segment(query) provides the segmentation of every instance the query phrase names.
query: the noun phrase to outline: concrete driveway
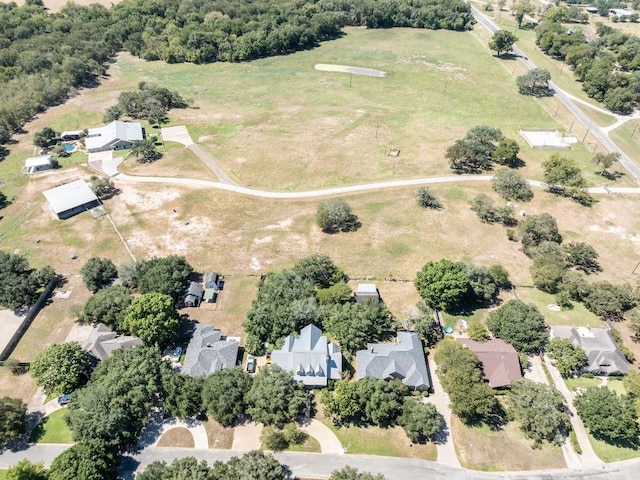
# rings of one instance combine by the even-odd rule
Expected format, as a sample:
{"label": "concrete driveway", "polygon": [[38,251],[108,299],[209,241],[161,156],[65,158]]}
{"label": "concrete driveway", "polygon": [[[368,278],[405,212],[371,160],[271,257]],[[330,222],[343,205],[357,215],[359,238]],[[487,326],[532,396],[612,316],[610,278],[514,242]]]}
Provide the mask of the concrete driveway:
{"label": "concrete driveway", "polygon": [[161,128],[161,133],[163,141],[171,141],[182,144],[186,146],[194,145],[195,143],[190,136],[190,135],[185,125],[180,126],[176,126]]}

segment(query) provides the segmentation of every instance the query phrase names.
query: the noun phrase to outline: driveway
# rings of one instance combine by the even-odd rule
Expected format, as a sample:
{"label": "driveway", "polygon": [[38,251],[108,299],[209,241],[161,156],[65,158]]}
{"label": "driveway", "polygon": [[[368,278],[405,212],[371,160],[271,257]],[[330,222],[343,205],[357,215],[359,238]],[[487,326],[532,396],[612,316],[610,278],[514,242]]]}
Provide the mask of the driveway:
{"label": "driveway", "polygon": [[234,435],[231,449],[238,451],[247,451],[260,449],[261,445],[260,436],[264,425],[253,422],[246,421],[245,423],[236,426],[234,430]]}
{"label": "driveway", "polygon": [[190,136],[186,126],[182,125],[183,126],[179,126],[167,127],[161,128],[161,136],[164,141],[172,141],[187,146],[192,145],[195,143]]}
{"label": "driveway", "polygon": [[308,419],[299,427],[312,437],[316,439],[320,444],[322,454],[333,454],[340,455],[344,453],[343,446],[333,431],[323,423],[315,419]]}

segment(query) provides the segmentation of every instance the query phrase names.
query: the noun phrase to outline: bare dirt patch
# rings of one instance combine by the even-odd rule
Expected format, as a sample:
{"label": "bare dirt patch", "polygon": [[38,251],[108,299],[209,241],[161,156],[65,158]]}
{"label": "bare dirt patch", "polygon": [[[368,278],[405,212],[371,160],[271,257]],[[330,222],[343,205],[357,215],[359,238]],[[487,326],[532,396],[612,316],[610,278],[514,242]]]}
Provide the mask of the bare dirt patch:
{"label": "bare dirt patch", "polygon": [[37,385],[30,375],[24,374],[15,377],[8,369],[3,367],[4,368],[0,368],[0,398],[7,396],[13,398],[18,398],[27,405],[37,390]]}
{"label": "bare dirt patch", "polygon": [[209,443],[209,448],[216,449],[230,449],[233,442],[234,428],[227,428],[222,426],[214,420],[210,419],[202,424],[207,432]]}
{"label": "bare dirt patch", "polygon": [[161,447],[195,448],[195,444],[192,433],[187,428],[181,427],[172,428],[162,435],[158,442],[157,446]]}

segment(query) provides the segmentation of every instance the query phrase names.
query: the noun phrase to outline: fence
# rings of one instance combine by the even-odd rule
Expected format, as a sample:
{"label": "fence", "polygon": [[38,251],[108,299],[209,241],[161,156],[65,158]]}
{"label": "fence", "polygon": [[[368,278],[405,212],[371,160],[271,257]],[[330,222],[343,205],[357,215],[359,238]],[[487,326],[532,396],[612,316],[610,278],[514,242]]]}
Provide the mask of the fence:
{"label": "fence", "polygon": [[37,300],[35,304],[31,307],[21,324],[16,331],[11,339],[0,354],[0,361],[4,361],[7,360],[17,345],[24,334],[28,329],[40,310],[41,309],[53,290],[57,285],[57,279],[51,280]]}

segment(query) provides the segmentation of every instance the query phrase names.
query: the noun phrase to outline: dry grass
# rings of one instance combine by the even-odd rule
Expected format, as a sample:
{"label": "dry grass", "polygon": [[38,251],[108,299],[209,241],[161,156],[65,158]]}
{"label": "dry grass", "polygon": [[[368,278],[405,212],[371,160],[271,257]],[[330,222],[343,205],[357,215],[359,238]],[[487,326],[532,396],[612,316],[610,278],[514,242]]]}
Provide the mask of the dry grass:
{"label": "dry grass", "polygon": [[232,445],[233,441],[234,429],[221,426],[220,424],[210,418],[209,420],[203,423],[203,425],[206,429],[209,443],[209,448],[216,449],[230,449]]}
{"label": "dry grass", "polygon": [[195,443],[192,434],[187,428],[181,427],[172,428],[162,435],[158,442],[157,446],[161,447],[195,448]]}
{"label": "dry grass", "polygon": [[30,375],[26,374],[15,376],[6,368],[0,368],[0,398],[7,396],[13,398],[21,399],[27,405],[37,390],[37,385]]}
{"label": "dry grass", "polygon": [[476,470],[495,471],[540,470],[565,468],[566,466],[562,452],[560,448],[546,444],[540,449],[531,449],[532,441],[524,437],[515,421],[510,422],[502,430],[494,431],[485,426],[469,428],[462,424],[455,415],[452,419],[452,433],[455,440],[458,457],[463,467]]}

